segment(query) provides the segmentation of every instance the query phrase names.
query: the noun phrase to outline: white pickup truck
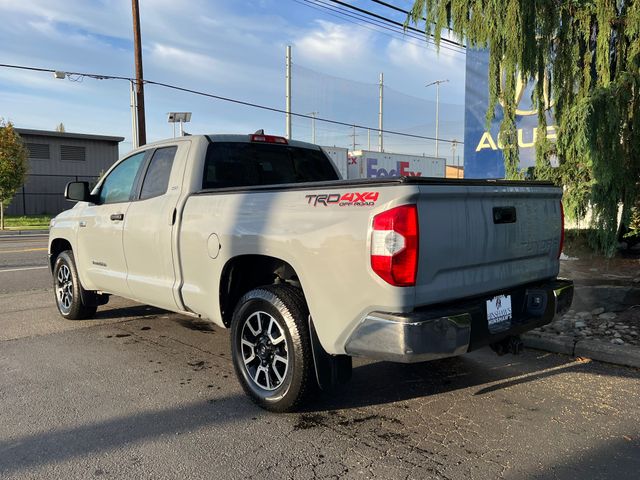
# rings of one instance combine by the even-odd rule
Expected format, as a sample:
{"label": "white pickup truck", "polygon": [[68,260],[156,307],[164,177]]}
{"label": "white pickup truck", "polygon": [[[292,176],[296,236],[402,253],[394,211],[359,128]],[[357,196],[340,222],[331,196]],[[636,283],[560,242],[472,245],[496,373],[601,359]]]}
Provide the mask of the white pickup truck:
{"label": "white pickup truck", "polygon": [[48,247],[56,300],[61,315],[68,319],[90,318],[113,294],[229,327],[234,368],[244,389],[255,402],[271,411],[286,411],[298,407],[318,385],[325,390],[350,378],[352,355],[397,362],[417,362],[454,356],[491,344],[497,352],[518,351],[518,334],[550,322],[555,314],[569,308],[573,294],[573,282],[557,279],[563,235],[562,191],[550,184],[503,181],[406,178],[341,181],[334,166],[318,146],[259,133],[251,135],[199,135],[168,140],[141,147],[114,164],[91,191],[86,182],[72,182],[66,187],[65,198],[79,202],[52,220]]}

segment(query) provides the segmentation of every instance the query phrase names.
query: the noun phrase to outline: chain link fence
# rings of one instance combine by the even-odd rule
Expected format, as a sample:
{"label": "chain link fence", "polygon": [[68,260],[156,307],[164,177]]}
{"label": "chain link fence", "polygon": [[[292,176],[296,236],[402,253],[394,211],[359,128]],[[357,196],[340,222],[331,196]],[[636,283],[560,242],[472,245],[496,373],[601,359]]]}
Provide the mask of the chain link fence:
{"label": "chain link fence", "polygon": [[16,194],[6,210],[6,215],[56,215],[62,211],[71,207],[74,204],[64,199],[64,191],[66,184],[72,181],[88,181],[92,187],[98,180],[99,176],[69,175],[43,174],[30,174],[23,186]]}

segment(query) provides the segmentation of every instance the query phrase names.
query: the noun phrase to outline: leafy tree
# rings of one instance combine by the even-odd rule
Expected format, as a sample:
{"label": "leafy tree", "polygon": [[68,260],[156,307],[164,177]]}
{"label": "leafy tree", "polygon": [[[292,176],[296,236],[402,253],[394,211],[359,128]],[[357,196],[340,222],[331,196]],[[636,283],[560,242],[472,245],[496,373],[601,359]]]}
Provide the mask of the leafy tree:
{"label": "leafy tree", "polygon": [[64,124],[61,121],[56,127],[56,132],[60,132],[62,133],[66,132]]}
{"label": "leafy tree", "polygon": [[[499,132],[504,146],[505,170],[509,178],[520,178],[515,119],[515,95],[518,76],[523,80],[549,78],[548,82],[538,81],[532,97],[537,109],[539,123],[536,145],[536,178],[551,180],[565,187],[565,209],[570,219],[584,218],[588,208],[592,206],[594,233],[591,239],[594,246],[610,256],[615,252],[619,205],[623,205],[622,222],[628,225],[639,195],[640,159],[640,0],[415,0],[407,22],[425,25],[426,33],[435,35],[438,45],[443,28],[449,28],[471,48],[488,48],[490,53],[488,122],[492,119],[498,102],[504,104],[504,118]],[[558,127],[558,140],[555,144],[546,140],[545,94],[550,97]],[[556,170],[550,166],[550,158],[557,154],[560,166]]]}
{"label": "leafy tree", "polygon": [[13,197],[18,189],[24,184],[28,168],[28,152],[18,134],[15,130],[11,122],[6,122],[0,118],[0,229],[4,230],[4,209]]}

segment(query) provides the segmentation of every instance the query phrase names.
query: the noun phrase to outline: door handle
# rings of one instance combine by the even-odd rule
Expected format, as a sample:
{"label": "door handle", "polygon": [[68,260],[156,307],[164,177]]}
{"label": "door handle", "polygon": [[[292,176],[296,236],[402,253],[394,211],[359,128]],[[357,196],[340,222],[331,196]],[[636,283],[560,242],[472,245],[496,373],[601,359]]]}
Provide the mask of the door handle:
{"label": "door handle", "polygon": [[112,214],[110,215],[110,219],[113,221],[122,221],[124,218],[124,214],[122,213],[115,213],[117,214]]}

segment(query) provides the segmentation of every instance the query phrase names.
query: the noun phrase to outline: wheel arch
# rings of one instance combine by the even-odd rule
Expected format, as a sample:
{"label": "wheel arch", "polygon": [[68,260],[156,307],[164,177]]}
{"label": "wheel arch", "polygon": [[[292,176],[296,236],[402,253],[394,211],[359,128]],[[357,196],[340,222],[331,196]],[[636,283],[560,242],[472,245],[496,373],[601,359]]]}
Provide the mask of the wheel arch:
{"label": "wheel arch", "polygon": [[230,326],[234,310],[237,303],[243,295],[253,289],[261,286],[285,283],[293,286],[302,289],[298,275],[293,266],[280,258],[263,255],[252,255],[238,255],[228,260],[222,270],[219,287],[219,300],[221,317],[225,326]]}
{"label": "wheel arch", "polygon": [[55,238],[50,242],[49,251],[49,263],[50,271],[53,272],[53,268],[55,264],[57,257],[64,251],[69,250],[73,251],[71,244],[67,239],[63,238]]}

